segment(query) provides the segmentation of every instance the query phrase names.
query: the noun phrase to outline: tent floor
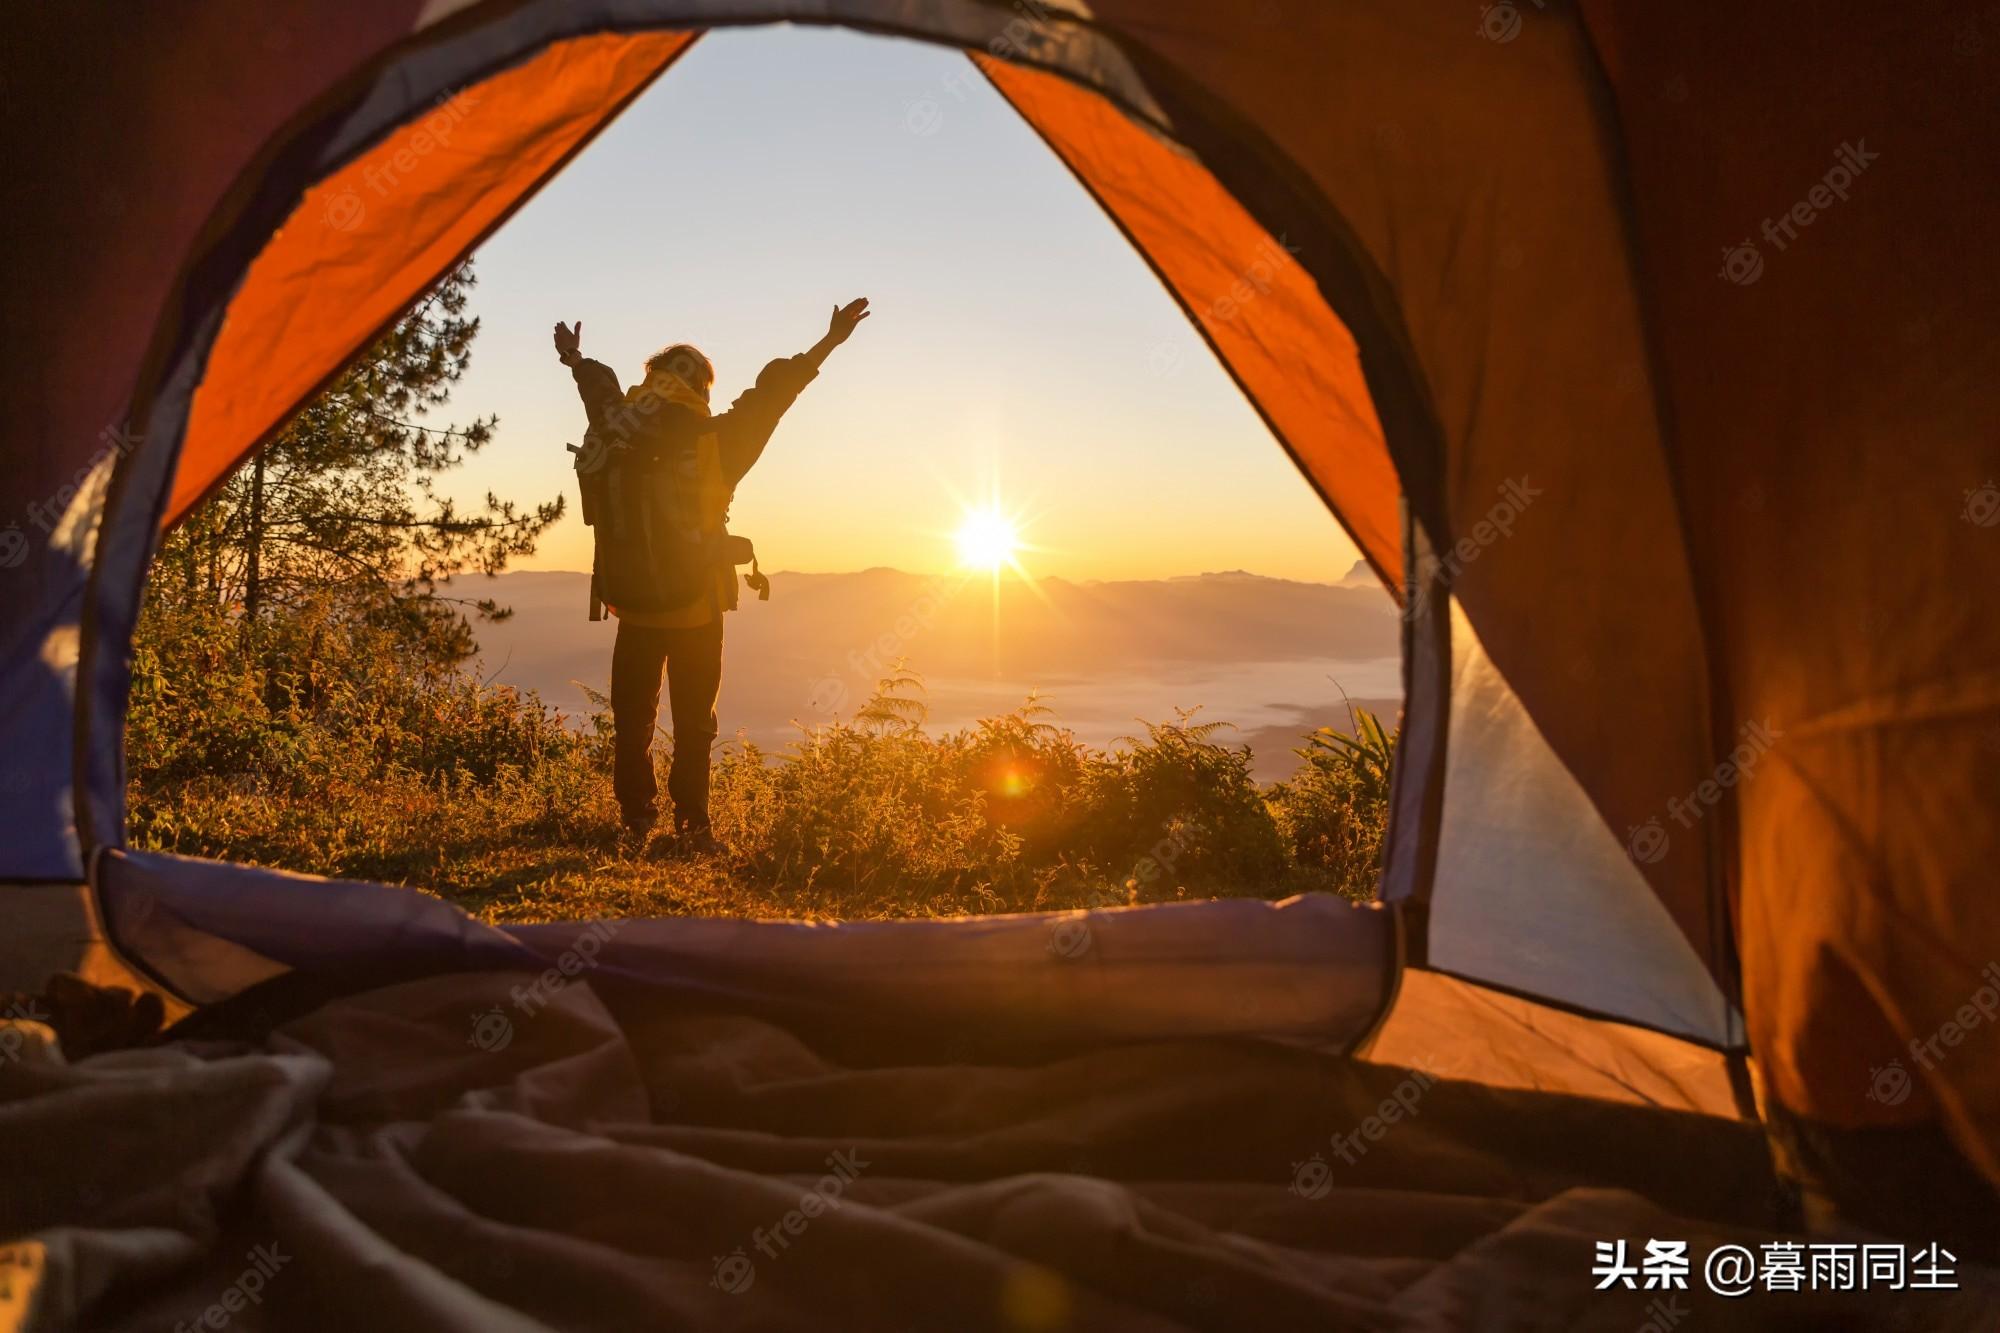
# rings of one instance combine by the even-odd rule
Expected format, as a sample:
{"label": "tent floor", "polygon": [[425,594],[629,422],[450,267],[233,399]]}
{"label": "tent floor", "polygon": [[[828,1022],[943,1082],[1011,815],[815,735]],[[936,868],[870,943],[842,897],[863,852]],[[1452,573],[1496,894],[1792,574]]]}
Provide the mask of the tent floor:
{"label": "tent floor", "polygon": [[[1786,1214],[1758,1126],[1674,1111],[1473,1085],[1263,1041],[1218,1038],[1123,1043],[1005,1062],[948,1033],[802,1032],[709,1000],[593,977],[549,988],[535,972],[474,971],[346,990],[295,975],[276,979],[202,1015],[167,1044],[70,1063],[30,1047],[0,1065],[0,1227],[37,1309],[26,1326],[162,1330],[222,1307],[232,1328],[1171,1329],[1637,1327],[1656,1315],[1659,1291],[1593,1292],[1594,1241],[1682,1239],[1696,1257],[1726,1241],[1758,1246]],[[1667,1305],[1709,1327],[1987,1326],[2000,1277],[1960,1264],[1960,1292],[1762,1293],[1730,1302],[1703,1290],[1698,1257],[1692,1287]]]}

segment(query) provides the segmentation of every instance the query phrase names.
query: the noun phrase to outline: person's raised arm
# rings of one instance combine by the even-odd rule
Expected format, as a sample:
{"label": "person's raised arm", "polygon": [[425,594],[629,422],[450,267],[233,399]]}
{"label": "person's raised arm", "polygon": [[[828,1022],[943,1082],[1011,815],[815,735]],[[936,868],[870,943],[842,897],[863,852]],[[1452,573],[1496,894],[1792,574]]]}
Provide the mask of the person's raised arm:
{"label": "person's raised arm", "polygon": [[572,327],[559,322],[554,326],[554,343],[560,362],[570,368],[587,413],[593,424],[598,424],[623,403],[623,391],[615,372],[602,363],[583,357],[580,351],[581,320]]}
{"label": "person's raised arm", "polygon": [[581,358],[580,348],[581,320],[572,327],[557,321],[554,327],[554,344],[560,361],[567,366],[574,367]]}
{"label": "person's raised arm", "polygon": [[816,371],[833,349],[846,341],[860,322],[869,316],[868,298],[859,298],[844,306],[835,307],[830,318],[828,332],[802,356]]}
{"label": "person's raised arm", "polygon": [[809,381],[816,377],[823,362],[833,349],[846,341],[869,313],[867,297],[833,309],[826,334],[806,352],[768,363],[752,388],[746,391],[714,422],[720,437],[723,468],[728,480],[733,486],[760,457],[779,420]]}

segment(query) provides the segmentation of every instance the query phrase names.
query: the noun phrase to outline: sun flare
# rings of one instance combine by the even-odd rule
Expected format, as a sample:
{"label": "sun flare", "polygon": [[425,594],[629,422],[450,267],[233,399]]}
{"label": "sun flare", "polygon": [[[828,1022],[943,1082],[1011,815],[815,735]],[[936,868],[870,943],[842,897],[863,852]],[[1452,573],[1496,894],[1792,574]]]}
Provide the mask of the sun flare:
{"label": "sun flare", "polygon": [[1019,547],[1019,536],[1014,523],[996,509],[968,512],[955,535],[960,562],[967,568],[995,573],[1003,566],[1011,563]]}

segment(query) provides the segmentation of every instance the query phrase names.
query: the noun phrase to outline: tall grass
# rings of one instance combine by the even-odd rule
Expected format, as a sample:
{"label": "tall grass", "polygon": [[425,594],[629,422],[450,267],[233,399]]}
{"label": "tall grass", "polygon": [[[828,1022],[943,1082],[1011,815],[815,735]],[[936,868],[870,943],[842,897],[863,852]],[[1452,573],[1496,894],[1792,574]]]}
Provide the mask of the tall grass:
{"label": "tall grass", "polygon": [[806,728],[778,754],[738,741],[718,747],[711,805],[720,855],[653,861],[620,844],[609,780],[609,720],[601,703],[574,719],[533,697],[398,654],[394,635],[360,617],[310,613],[262,625],[153,610],[139,638],[128,752],[134,845],[424,888],[497,920],[691,912],[849,919],[994,912],[1215,896],[1281,896],[1314,889],[1367,898],[1373,891],[1386,806],[1389,735],[1364,711],[1351,735],[1324,727],[1306,740],[1293,778],[1262,787],[1251,778],[1249,751],[1187,711],[1105,751],[1079,742],[1040,699],[966,729],[927,733],[921,678],[896,670],[850,721]]}

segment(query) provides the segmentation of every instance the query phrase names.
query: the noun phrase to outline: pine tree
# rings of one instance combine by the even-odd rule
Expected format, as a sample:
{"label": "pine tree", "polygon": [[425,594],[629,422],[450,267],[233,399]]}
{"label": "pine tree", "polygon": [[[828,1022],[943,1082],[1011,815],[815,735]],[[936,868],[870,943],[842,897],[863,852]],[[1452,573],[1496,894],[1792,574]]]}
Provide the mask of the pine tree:
{"label": "pine tree", "polygon": [[562,497],[526,509],[489,492],[482,506],[466,509],[436,491],[437,479],[493,440],[498,418],[477,416],[466,425],[428,423],[468,368],[480,321],[464,313],[475,278],[469,263],[449,274],[163,541],[149,596],[175,610],[237,616],[246,629],[306,607],[333,605],[391,630],[406,647],[440,668],[465,659],[476,647],[467,614],[495,620],[509,613],[491,600],[451,596],[438,585],[466,572],[498,573],[511,558],[532,552],[541,534],[565,512]]}

